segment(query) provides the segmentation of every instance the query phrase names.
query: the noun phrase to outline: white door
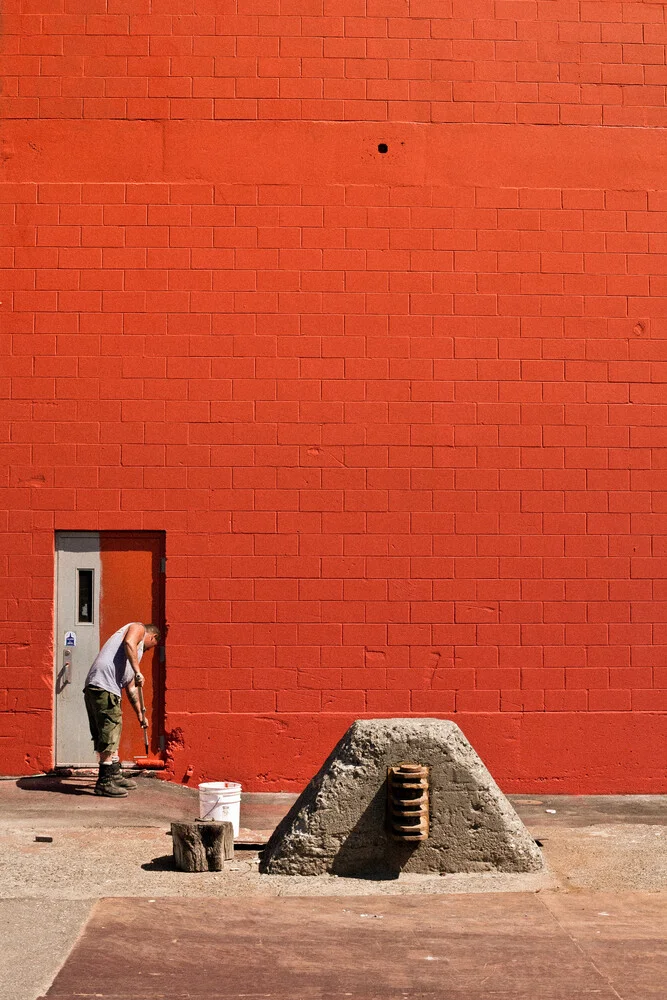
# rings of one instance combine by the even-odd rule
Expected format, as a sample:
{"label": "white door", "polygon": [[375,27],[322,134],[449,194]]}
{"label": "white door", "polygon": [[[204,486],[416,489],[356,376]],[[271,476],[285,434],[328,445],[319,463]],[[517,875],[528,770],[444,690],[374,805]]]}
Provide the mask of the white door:
{"label": "white door", "polygon": [[84,682],[89,669],[100,647],[100,586],[101,578],[100,537],[98,532],[56,532],[56,606],[55,667],[55,756],[57,765],[79,765],[94,764],[96,760],[90,735],[83,695]]}

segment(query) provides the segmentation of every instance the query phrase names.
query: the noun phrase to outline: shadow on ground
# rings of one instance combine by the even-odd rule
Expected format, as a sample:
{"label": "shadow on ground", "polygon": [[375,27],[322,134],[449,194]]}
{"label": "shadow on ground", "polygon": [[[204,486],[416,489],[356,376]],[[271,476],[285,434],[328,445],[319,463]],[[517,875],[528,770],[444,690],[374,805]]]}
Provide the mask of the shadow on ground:
{"label": "shadow on ground", "polygon": [[151,871],[155,872],[160,871],[175,871],[177,870],[174,859],[173,854],[168,854],[153,858],[150,862],[145,863],[141,865],[141,868],[146,871]]}
{"label": "shadow on ground", "polygon": [[90,787],[80,784],[73,784],[62,778],[50,776],[40,776],[38,777],[23,777],[18,779],[16,783],[17,787],[25,791],[59,793],[59,794],[80,796],[81,795],[94,795],[93,788],[95,784],[91,781]]}

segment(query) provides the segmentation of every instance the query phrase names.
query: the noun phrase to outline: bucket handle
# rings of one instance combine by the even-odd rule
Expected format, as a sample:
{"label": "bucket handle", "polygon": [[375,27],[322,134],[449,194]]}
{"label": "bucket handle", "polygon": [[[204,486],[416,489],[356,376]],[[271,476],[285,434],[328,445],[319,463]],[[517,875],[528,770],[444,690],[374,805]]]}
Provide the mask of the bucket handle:
{"label": "bucket handle", "polygon": [[199,818],[202,820],[207,820],[212,812],[220,805],[230,805],[227,803],[221,803],[219,798],[216,799],[208,810],[203,816]]}
{"label": "bucket handle", "polygon": [[216,801],[211,807],[201,818],[201,820],[205,820],[209,819],[210,814],[214,811],[218,804]]}

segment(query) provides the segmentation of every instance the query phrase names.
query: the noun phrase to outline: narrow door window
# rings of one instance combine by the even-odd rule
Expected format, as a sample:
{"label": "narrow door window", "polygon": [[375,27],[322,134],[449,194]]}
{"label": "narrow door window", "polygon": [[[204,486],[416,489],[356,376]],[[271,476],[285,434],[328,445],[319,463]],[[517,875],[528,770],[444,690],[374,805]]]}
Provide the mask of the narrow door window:
{"label": "narrow door window", "polygon": [[93,623],[94,576],[94,571],[91,569],[78,569],[78,623]]}

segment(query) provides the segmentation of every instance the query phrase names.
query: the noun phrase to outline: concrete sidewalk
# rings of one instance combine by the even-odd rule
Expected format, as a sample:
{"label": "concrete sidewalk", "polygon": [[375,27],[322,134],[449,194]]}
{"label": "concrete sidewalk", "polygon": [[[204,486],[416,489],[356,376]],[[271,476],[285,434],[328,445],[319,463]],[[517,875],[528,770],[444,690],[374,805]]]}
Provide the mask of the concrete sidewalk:
{"label": "concrete sidewalk", "polygon": [[[667,796],[606,797],[512,796],[512,801],[533,836],[541,841],[548,867],[544,873],[525,875],[402,875],[393,880],[268,876],[258,874],[258,849],[294,800],[294,795],[243,795],[240,844],[224,872],[193,875],[173,870],[169,822],[197,815],[197,791],[146,777],[126,800],[95,798],[91,778],[40,778],[0,781],[0,926],[6,946],[0,952],[0,1000],[32,1000],[46,993],[59,967],[68,960],[48,997],[98,994],[107,1000],[271,994],[276,997],[375,996],[456,1000],[501,997],[505,1000],[589,997],[666,998],[667,968],[664,916],[667,906]],[[374,927],[366,946],[382,955],[386,976],[369,988],[363,949],[359,979],[338,975],[344,958],[365,927]],[[96,981],[101,937],[107,947],[141,958],[142,980]],[[196,978],[192,959],[203,934],[215,957],[206,984]],[[414,959],[416,973],[407,984],[404,971],[422,934],[433,956]],[[466,964],[495,949],[496,959],[484,958],[489,975],[475,978]],[[285,961],[289,970],[271,986],[262,970]],[[558,965],[571,972],[569,993],[554,971]],[[518,961],[518,939],[532,942]],[[611,942],[602,959],[595,951],[603,940]],[[432,963],[440,970],[441,981],[426,974]],[[216,961],[227,971],[220,990]],[[164,979],[164,962],[173,970],[173,979]],[[339,941],[327,960],[328,939]],[[321,965],[332,969],[325,985]],[[598,963],[616,961],[606,972]],[[385,940],[383,928],[395,928]]]}
{"label": "concrete sidewalk", "polygon": [[[241,835],[234,861],[223,872],[192,876],[173,870],[170,821],[196,817],[198,809],[197,790],[142,776],[137,790],[121,801],[93,796],[93,778],[81,777],[71,779],[31,778],[0,782],[0,898],[84,899],[108,896],[196,896],[366,894],[378,891],[378,882],[329,876],[293,877],[258,875],[256,846],[263,843],[295,799],[294,794],[243,794],[241,810]],[[532,835],[542,843],[548,871],[529,875],[405,875],[379,885],[382,894],[510,891],[532,891],[549,888],[601,891],[667,891],[667,796],[523,796],[509,796]],[[53,837],[50,843],[36,842],[36,836]]]}

